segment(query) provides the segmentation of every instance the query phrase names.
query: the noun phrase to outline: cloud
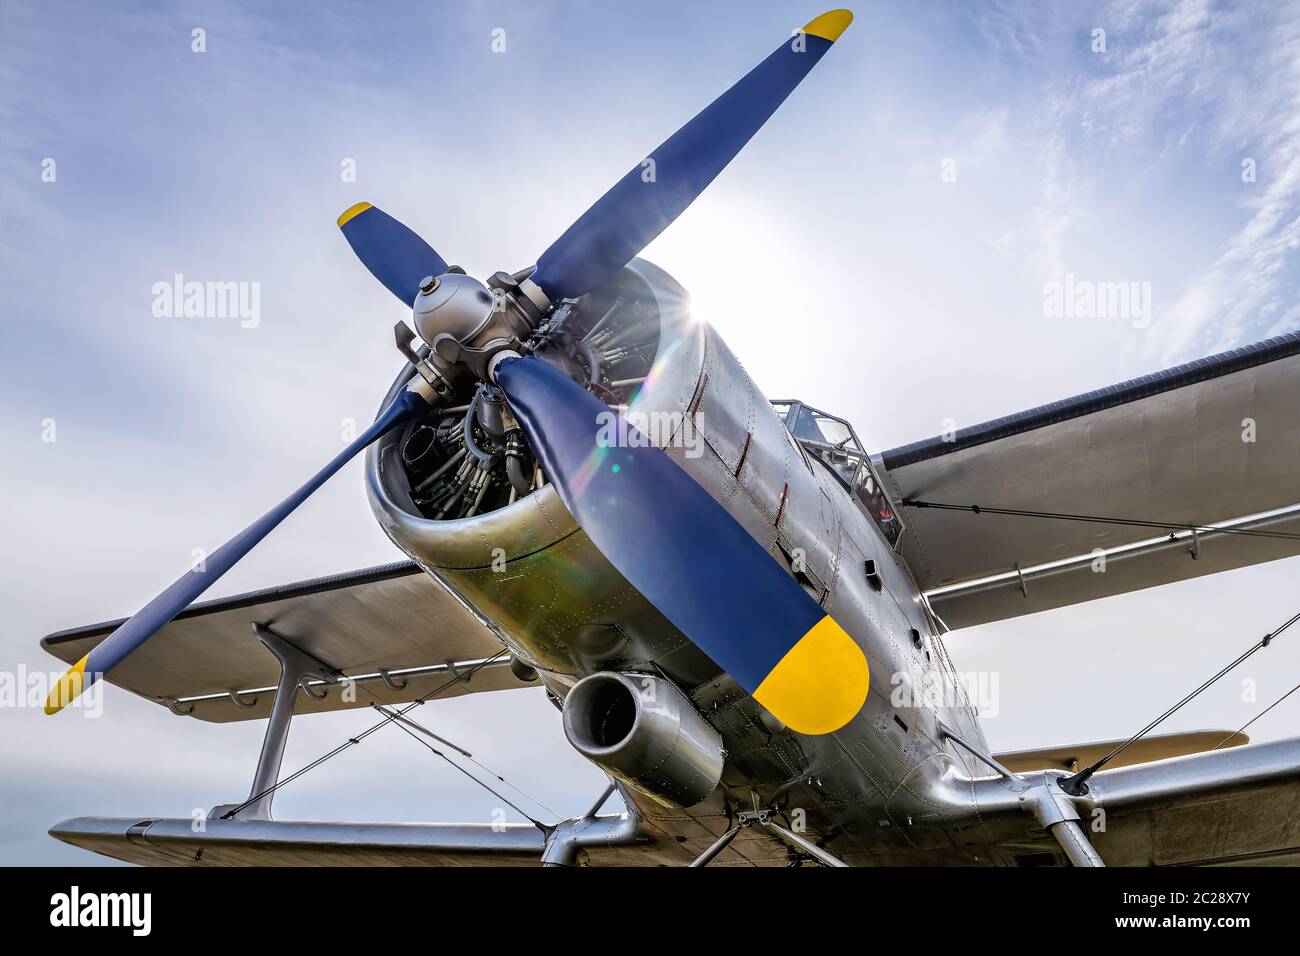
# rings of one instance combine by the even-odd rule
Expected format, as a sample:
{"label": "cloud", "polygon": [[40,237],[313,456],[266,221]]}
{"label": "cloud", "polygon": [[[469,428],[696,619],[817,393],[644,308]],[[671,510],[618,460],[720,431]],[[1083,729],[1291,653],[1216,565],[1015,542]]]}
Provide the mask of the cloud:
{"label": "cloud", "polygon": [[[1206,268],[1161,291],[1157,313],[1157,334],[1144,343],[1143,354],[1166,365],[1295,327],[1297,250],[1300,239],[1300,13],[1294,3],[1244,8],[1198,0],[1182,0],[1162,8],[1127,2],[1112,4],[1094,18],[1108,28],[1107,53],[1098,55],[1099,76],[1071,76],[1055,84],[1045,114],[1048,130],[1038,152],[1044,175],[1041,200],[1034,216],[1045,260],[1054,271],[1068,268],[1066,251],[1076,226],[1104,204],[1117,187],[1116,174],[1143,156],[1151,192],[1165,192],[1192,155],[1211,158],[1221,177],[1169,199],[1171,217],[1192,217],[1207,197],[1226,196],[1239,221]],[[1244,182],[1243,162],[1255,169],[1257,182]]]}

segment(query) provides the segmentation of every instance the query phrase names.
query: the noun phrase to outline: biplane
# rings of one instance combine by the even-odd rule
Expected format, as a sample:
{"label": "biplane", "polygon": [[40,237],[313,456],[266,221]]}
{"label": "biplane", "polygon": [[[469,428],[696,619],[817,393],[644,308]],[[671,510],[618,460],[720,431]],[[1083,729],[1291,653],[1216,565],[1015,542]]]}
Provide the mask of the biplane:
{"label": "biplane", "polygon": [[[768,401],[715,330],[692,316],[687,290],[638,254],[714,180],[844,32],[853,17],[842,9],[816,17],[626,174],[527,268],[481,280],[450,264],[414,231],[368,202],[347,209],[337,223],[363,265],[412,312],[394,335],[404,362],[370,427],[313,478],[128,619],[48,635],[42,646],[71,666],[45,705],[53,715],[100,678],[190,720],[268,722],[248,799],[215,807],[201,828],[190,819],[77,817],[52,827],[56,838],[119,859],[149,864],[718,865],[975,865],[1283,863],[1300,861],[1300,738],[1247,746],[1244,736],[1214,730],[1058,745],[1012,754],[992,754],[944,640],[960,629],[1300,554],[1300,331],[993,421],[874,454],[848,421],[798,400]],[[368,706],[414,733],[413,707],[432,699],[539,688],[553,703],[569,744],[609,775],[610,786],[586,814],[554,823],[356,823],[275,820],[271,809],[293,716]],[[376,518],[404,561],[196,604],[200,595],[346,462],[364,451],[365,490]],[[627,811],[601,813],[616,790]]]}

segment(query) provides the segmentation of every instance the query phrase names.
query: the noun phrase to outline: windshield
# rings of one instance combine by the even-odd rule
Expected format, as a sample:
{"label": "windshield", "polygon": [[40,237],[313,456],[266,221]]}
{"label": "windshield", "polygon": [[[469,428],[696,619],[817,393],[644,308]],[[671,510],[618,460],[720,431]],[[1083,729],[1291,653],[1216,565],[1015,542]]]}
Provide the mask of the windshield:
{"label": "windshield", "polygon": [[852,430],[847,422],[804,407],[800,411],[798,419],[792,431],[796,438],[813,441],[859,451],[861,450],[854,437]]}

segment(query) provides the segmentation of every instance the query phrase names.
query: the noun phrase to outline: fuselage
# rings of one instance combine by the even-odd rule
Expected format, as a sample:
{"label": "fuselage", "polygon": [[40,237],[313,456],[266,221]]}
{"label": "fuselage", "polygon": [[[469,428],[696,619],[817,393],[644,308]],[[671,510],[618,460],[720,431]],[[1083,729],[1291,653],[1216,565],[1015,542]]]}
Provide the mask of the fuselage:
{"label": "fuselage", "polygon": [[861,646],[871,669],[870,692],[858,716],[835,733],[809,737],[786,730],[633,589],[589,541],[541,474],[532,491],[470,518],[432,518],[413,502],[400,433],[373,446],[367,460],[368,489],[374,512],[394,542],[484,619],[519,660],[534,668],[557,705],[579,679],[600,671],[655,675],[671,681],[720,734],[726,763],[716,793],[695,807],[669,808],[630,787],[625,793],[647,813],[729,814],[756,804],[806,814],[808,828],[823,833],[870,833],[873,841],[904,839],[913,848],[919,834],[970,814],[969,798],[953,780],[988,774],[942,732],[941,727],[984,748],[977,718],[949,661],[936,626],[868,491],[876,491],[867,457],[836,446],[798,441],[716,332],[690,314],[688,295],[665,272],[637,259],[587,307],[603,317],[602,337],[618,355],[618,341],[655,339],[640,368],[627,366],[640,381],[622,412],[716,499],[782,565]]}

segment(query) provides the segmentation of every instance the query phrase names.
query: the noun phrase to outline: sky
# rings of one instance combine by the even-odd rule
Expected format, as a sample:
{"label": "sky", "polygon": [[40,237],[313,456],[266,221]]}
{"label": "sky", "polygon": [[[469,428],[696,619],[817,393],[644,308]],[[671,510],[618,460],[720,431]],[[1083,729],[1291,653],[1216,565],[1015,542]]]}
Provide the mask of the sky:
{"label": "sky", "polygon": [[[323,2],[310,11],[264,3],[0,1],[0,536],[1,672],[62,669],[37,646],[44,633],[130,614],[188,566],[194,548],[214,548],[337,453],[347,421],[368,422],[399,365],[390,328],[407,313],[354,259],[333,220],[360,199],[383,206],[476,276],[525,267],[622,173],[823,8],[798,2],[625,2],[618,0]],[[1300,4],[1152,3],[875,3],[858,7],[854,24],[720,179],[644,255],[678,278],[769,397],[796,397],[851,420],[867,445],[878,451],[1300,328]],[[946,642],[958,669],[996,675],[1000,704],[984,728],[996,751],[1127,736],[1295,611],[1300,559],[1289,560],[953,633]],[[245,796],[263,726],[201,724],[111,688],[100,720],[47,718],[30,706],[0,710],[0,862],[56,865],[100,862],[45,835],[48,826],[71,815],[182,815]],[[486,820],[497,802],[390,728],[281,790],[275,804],[283,819]],[[558,813],[581,813],[605,779],[566,745],[553,707],[531,690],[463,698],[422,707],[424,720]],[[365,504],[359,460],[346,468],[206,595],[212,597],[399,559]],[[1161,729],[1236,728],[1300,679],[1300,642],[1276,644]],[[257,288],[256,318],[169,316],[154,287],[175,277]],[[1049,315],[1045,288],[1066,280],[1137,283],[1147,305],[1115,318]],[[365,711],[297,720],[283,766],[299,767],[372,722]],[[1299,695],[1250,728],[1255,740],[1290,736],[1300,717]]]}

